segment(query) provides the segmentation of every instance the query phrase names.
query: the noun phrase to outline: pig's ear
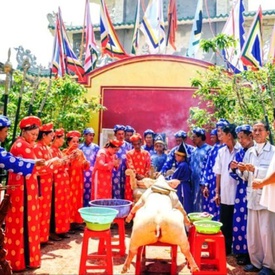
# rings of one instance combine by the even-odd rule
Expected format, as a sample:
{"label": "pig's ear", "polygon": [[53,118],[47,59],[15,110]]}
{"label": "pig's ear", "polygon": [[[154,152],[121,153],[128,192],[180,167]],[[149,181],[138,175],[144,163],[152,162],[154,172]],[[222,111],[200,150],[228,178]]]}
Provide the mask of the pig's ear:
{"label": "pig's ear", "polygon": [[180,184],[180,180],[174,179],[167,181],[170,187],[175,188],[173,189],[178,188],[176,187]]}

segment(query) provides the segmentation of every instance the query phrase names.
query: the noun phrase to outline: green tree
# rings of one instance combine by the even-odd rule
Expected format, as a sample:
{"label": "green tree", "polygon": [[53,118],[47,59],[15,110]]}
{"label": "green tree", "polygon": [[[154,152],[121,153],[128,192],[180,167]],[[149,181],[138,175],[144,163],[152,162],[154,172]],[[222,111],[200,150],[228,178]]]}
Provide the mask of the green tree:
{"label": "green tree", "polygon": [[[199,107],[191,107],[189,122],[191,128],[195,125],[210,129],[219,118],[227,118],[230,122],[238,124],[247,123],[252,123],[256,120],[269,120],[273,119],[274,100],[275,86],[275,67],[272,63],[268,62],[262,68],[255,70],[250,69],[239,74],[235,74],[231,73],[221,66],[214,65],[204,72],[197,74],[199,75],[191,80],[192,86],[198,88],[193,96],[200,99]],[[201,44],[201,48],[206,52],[212,51],[217,52],[224,50],[235,45],[236,41],[231,37],[231,38],[222,34],[213,39],[207,40],[202,40]]]}
{"label": "green tree", "polygon": [[[28,114],[30,104],[33,93],[35,90],[35,95],[32,110],[32,115],[38,115],[43,101],[44,99],[45,104],[40,116],[43,123],[53,122],[56,129],[62,127],[67,131],[72,130],[77,130],[81,131],[90,121],[93,115],[101,110],[105,110],[105,107],[99,103],[99,98],[94,97],[88,100],[87,95],[88,90],[83,86],[68,76],[61,78],[53,79],[49,89],[49,80],[43,80],[39,81],[39,85],[32,79],[28,76],[24,85],[24,91],[22,95],[22,101],[20,111],[20,116],[19,121]],[[15,120],[15,116],[18,104],[18,98],[23,79],[23,74],[19,71],[14,71],[12,85],[9,91],[8,116],[13,123]],[[0,85],[0,92],[3,96],[5,88],[4,85]],[[19,133],[19,127],[17,130],[17,136]],[[9,140],[11,140],[11,136],[9,136]]]}

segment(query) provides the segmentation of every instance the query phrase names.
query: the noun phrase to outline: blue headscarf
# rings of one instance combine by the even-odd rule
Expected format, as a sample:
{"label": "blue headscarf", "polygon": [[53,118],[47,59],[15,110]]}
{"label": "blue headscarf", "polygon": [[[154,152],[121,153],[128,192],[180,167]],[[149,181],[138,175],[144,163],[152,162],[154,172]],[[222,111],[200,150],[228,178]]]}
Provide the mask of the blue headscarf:
{"label": "blue headscarf", "polygon": [[11,125],[11,123],[9,119],[7,119],[9,118],[3,115],[0,115],[0,127],[10,127]]}
{"label": "blue headscarf", "polygon": [[183,138],[181,139],[187,138],[187,133],[185,131],[181,130],[180,130],[174,134],[174,137],[177,138]]}
{"label": "blue headscarf", "polygon": [[216,124],[216,128],[221,127],[223,127],[231,123],[228,122],[230,121],[228,121],[225,119],[221,118]]}
{"label": "blue headscarf", "polygon": [[83,135],[90,134],[95,134],[95,132],[93,128],[87,128],[83,131]]}
{"label": "blue headscarf", "polygon": [[135,131],[135,129],[129,125],[126,125],[125,128],[125,132],[130,132],[134,133]]}
{"label": "blue headscarf", "polygon": [[116,132],[121,130],[124,131],[125,131],[125,126],[123,125],[117,125],[119,124],[115,125],[113,130],[116,134]]}
{"label": "blue headscarf", "polygon": [[155,132],[153,130],[149,129],[147,129],[146,131],[145,129],[143,136],[145,137],[149,134],[151,134],[154,138]]}
{"label": "blue headscarf", "polygon": [[205,130],[199,127],[195,127],[197,128],[194,128],[192,132],[198,136],[205,136]]}
{"label": "blue headscarf", "polygon": [[252,133],[253,129],[251,128],[253,127],[247,124],[245,124],[237,127],[236,128],[235,130],[236,134],[237,134],[241,132],[242,131],[246,131]]}

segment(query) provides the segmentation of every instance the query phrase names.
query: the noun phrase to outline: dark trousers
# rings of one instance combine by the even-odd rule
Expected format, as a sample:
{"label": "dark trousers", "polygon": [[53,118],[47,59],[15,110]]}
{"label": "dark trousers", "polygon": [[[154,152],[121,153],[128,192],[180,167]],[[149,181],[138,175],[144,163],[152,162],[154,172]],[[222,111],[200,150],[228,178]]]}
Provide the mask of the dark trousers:
{"label": "dark trousers", "polygon": [[233,225],[233,219],[234,205],[230,205],[222,204],[220,206],[220,221],[223,225],[221,228],[221,230],[225,238],[226,249],[226,253],[227,255],[231,254],[232,249],[232,245]]}

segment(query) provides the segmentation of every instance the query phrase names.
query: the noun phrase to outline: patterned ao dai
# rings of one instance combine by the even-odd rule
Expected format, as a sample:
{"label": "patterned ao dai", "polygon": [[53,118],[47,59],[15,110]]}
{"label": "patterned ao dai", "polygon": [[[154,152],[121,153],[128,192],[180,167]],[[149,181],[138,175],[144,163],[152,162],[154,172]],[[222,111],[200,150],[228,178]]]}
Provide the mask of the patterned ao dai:
{"label": "patterned ao dai", "polygon": [[[21,169],[22,175],[9,172],[8,185],[18,186],[14,190],[10,189],[6,191],[10,196],[12,205],[10,210],[8,211],[5,222],[6,226],[5,236],[6,240],[5,247],[7,251],[6,259],[9,261],[13,271],[20,271],[26,269],[26,267],[37,268],[41,266],[40,237],[39,208],[37,176],[35,171],[32,172],[30,176],[25,176],[32,171],[33,165],[30,164],[26,166],[25,163],[16,161],[11,157],[12,162],[14,167],[14,172],[19,172],[18,168]],[[28,159],[35,159],[35,155],[33,151],[33,147],[23,138],[19,136],[12,146],[10,152],[15,156],[19,156]],[[10,156],[1,150],[1,156],[3,152],[6,158]],[[5,169],[9,164],[5,162]]]}
{"label": "patterned ao dai", "polygon": [[192,153],[190,159],[191,176],[192,188],[193,212],[201,212],[202,210],[202,193],[201,189],[202,181],[202,175],[205,168],[207,158],[208,154],[212,147],[212,146],[209,145],[205,143],[200,147],[196,147],[194,151]]}
{"label": "patterned ao dai", "polygon": [[203,211],[208,212],[214,216],[213,220],[219,221],[220,211],[220,207],[216,205],[215,201],[214,200],[216,193],[215,194],[216,182],[216,176],[214,172],[213,173],[213,169],[219,149],[220,149],[225,145],[219,144],[221,143],[216,143],[209,152],[205,167],[203,172],[203,176],[202,183],[203,185],[207,186],[209,193],[208,199],[203,197]]}
{"label": "patterned ao dai", "polygon": [[119,166],[118,169],[112,171],[112,197],[116,199],[124,199],[125,187],[126,175],[125,177],[126,163],[126,154],[130,149],[131,151],[132,146],[131,144],[125,141],[124,141],[122,145],[123,146],[120,146],[119,150],[116,155],[119,160],[121,161]]}
{"label": "patterned ao dai", "polygon": [[[238,181],[234,208],[233,221],[233,254],[244,254],[248,253],[247,244],[246,232],[247,224],[247,205],[246,192],[247,182],[241,178],[235,173],[231,171],[229,175]],[[242,162],[246,151],[245,149],[242,149],[236,153],[235,160],[238,162]]]}
{"label": "patterned ao dai", "polygon": [[92,177],[92,174],[94,167],[96,159],[97,152],[98,152],[100,148],[97,144],[93,143],[91,143],[88,145],[84,143],[80,145],[79,149],[82,150],[88,162],[89,161],[90,162],[90,166],[89,170],[84,171],[84,191],[83,206],[85,207],[89,206],[89,202],[91,197]]}

